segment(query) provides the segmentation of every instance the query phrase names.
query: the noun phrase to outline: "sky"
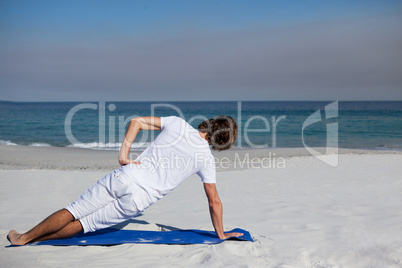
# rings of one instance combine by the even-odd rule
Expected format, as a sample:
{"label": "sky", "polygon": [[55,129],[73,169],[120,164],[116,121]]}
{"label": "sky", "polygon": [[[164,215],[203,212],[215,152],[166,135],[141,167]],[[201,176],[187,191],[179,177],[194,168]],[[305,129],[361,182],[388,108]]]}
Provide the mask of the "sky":
{"label": "sky", "polygon": [[187,101],[306,100],[402,100],[402,1],[398,0],[315,0],[280,0],[220,1],[198,0],[167,1],[71,0],[0,0],[0,100],[21,101]]}

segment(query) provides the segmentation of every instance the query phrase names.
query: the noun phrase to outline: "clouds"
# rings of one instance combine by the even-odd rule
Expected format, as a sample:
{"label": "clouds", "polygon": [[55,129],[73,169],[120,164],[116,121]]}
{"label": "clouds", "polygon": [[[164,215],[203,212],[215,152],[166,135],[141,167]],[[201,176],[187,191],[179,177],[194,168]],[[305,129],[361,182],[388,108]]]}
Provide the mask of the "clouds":
{"label": "clouds", "polygon": [[13,46],[5,44],[0,52],[0,87],[1,98],[15,100],[75,100],[79,101],[94,100],[215,100],[313,100],[402,99],[402,20],[399,12],[380,16],[310,22],[277,26],[264,24],[228,31],[207,31],[196,27],[185,28],[172,34],[157,34],[121,36],[115,34],[110,38],[102,36],[48,43],[19,43]]}

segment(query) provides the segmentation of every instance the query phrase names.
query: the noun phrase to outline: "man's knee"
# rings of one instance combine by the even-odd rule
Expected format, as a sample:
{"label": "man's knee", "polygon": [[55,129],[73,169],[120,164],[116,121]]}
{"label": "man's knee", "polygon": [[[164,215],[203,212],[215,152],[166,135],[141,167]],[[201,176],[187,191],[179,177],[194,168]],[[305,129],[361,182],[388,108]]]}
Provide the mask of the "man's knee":
{"label": "man's knee", "polygon": [[62,217],[63,217],[72,222],[76,220],[74,216],[68,209],[64,208],[62,209],[58,212],[62,213]]}

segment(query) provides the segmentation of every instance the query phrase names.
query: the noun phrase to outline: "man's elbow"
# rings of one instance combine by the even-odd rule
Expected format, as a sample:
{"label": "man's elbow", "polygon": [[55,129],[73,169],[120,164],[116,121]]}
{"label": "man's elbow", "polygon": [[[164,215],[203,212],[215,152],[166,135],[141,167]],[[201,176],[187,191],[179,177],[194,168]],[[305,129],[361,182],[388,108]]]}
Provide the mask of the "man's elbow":
{"label": "man's elbow", "polygon": [[133,118],[129,121],[133,124],[138,123],[139,123],[139,118],[137,117]]}
{"label": "man's elbow", "polygon": [[141,118],[137,117],[136,118],[132,118],[130,121],[130,123],[133,127],[136,126],[139,128],[141,128],[142,124],[141,123]]}

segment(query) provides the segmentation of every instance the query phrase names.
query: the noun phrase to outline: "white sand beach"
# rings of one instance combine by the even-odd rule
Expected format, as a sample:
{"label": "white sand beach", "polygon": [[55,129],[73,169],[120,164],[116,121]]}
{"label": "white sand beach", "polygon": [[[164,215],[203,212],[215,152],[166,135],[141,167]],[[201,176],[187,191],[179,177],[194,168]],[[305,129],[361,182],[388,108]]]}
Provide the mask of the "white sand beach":
{"label": "white sand beach", "polygon": [[[49,246],[29,246],[5,248],[9,243],[6,238],[10,229],[25,232],[51,213],[73,201],[88,187],[112,170],[118,167],[117,152],[48,147],[0,146],[0,267],[139,267],[220,267],[224,266],[245,267],[402,267],[402,152],[380,151],[340,150],[338,167],[332,167],[311,156],[302,149],[248,150],[232,150],[216,156],[228,158],[228,168],[219,168],[217,185],[224,208],[224,225],[226,230],[237,227],[249,230],[256,242],[226,241],[217,245],[169,245],[127,244],[112,246],[71,246],[67,247]],[[117,227],[119,228],[149,230],[194,229],[213,230],[208,211],[208,206],[200,178],[192,176],[176,189],[141,215]],[[235,166],[235,154],[248,155],[253,159],[266,157],[271,152],[278,161],[284,161],[284,166],[257,167]]]}

